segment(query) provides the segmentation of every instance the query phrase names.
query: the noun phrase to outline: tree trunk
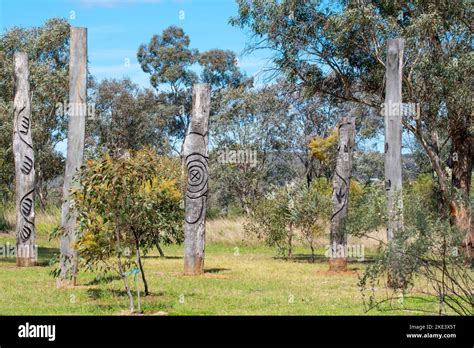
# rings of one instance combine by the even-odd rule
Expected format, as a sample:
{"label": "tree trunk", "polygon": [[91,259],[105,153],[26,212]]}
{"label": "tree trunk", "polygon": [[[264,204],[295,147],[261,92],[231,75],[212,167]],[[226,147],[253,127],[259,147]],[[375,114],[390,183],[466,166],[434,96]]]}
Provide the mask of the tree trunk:
{"label": "tree trunk", "polygon": [[292,252],[293,250],[292,245],[293,233],[293,229],[292,224],[290,224],[288,236],[288,258],[292,258],[293,254]]}
{"label": "tree trunk", "polygon": [[165,255],[158,241],[156,241],[155,244],[158,251],[160,255],[160,257],[165,257]]}
{"label": "tree trunk", "polygon": [[118,266],[119,272],[121,276],[124,283],[125,288],[127,295],[129,299],[129,305],[131,313],[135,312],[134,311],[134,307],[133,298],[128,281],[128,279],[126,273],[125,273],[121,262],[121,258],[122,257],[118,256]]}
{"label": "tree trunk", "polygon": [[16,192],[16,229],[17,243],[16,262],[17,266],[24,267],[35,266],[37,258],[35,243],[35,227],[34,223],[35,215],[34,211],[35,191],[35,170],[34,155],[32,137],[32,125],[28,59],[27,54],[22,52],[18,52],[14,54],[14,81],[15,91],[14,102],[13,147],[15,162]]}
{"label": "tree trunk", "polygon": [[[137,240],[136,256],[136,260],[139,265],[141,274],[142,274],[142,278],[144,282],[145,288],[145,296],[148,295],[148,291],[147,284],[145,278],[141,261],[141,259],[138,245],[139,245],[138,241]],[[141,304],[141,300],[140,289],[139,280],[134,276],[136,284],[137,296],[137,301],[138,313],[142,313]]]}
{"label": "tree trunk", "polygon": [[330,246],[331,250],[329,262],[329,271],[347,271],[347,236],[343,228],[344,221],[347,215],[350,185],[350,181],[352,173],[352,161],[355,132],[355,119],[351,118],[343,117],[338,128],[338,149],[335,172],[333,178],[332,212],[330,230]]}
{"label": "tree trunk", "polygon": [[61,225],[63,229],[63,233],[60,243],[60,275],[58,281],[58,285],[76,285],[77,263],[78,254],[76,250],[74,250],[73,245],[76,240],[76,214],[70,208],[71,203],[69,194],[71,188],[78,184],[73,182],[73,177],[82,164],[83,159],[85,128],[87,108],[87,93],[86,89],[87,79],[87,28],[77,28],[71,27],[70,52],[69,85],[69,104],[70,102],[69,114],[67,154],[63,191],[63,200],[61,220]]}
{"label": "tree trunk", "polygon": [[[402,119],[402,76],[404,39],[392,39],[388,41],[386,65],[386,91],[384,109],[385,135],[385,183],[387,203],[387,241],[392,241],[396,235],[400,232],[403,226],[402,210],[403,206],[402,193],[402,174],[401,145],[402,131],[401,127]],[[389,267],[388,286],[392,288],[398,288],[403,286],[403,281],[399,272],[401,267],[399,262],[401,257],[396,246],[392,245],[393,251],[391,254],[391,263]]]}
{"label": "tree trunk", "polygon": [[394,236],[402,227],[402,222],[400,212],[402,205],[402,201],[401,197],[402,191],[401,138],[402,133],[401,126],[402,116],[401,112],[402,106],[402,72],[404,41],[403,39],[394,39],[388,41],[388,46],[386,68],[386,92],[384,110],[385,132],[385,184],[387,195],[387,208],[388,216],[387,239],[392,240]]}
{"label": "tree trunk", "polygon": [[184,273],[188,275],[197,275],[203,273],[204,263],[205,233],[205,228],[208,190],[208,135],[209,119],[210,97],[210,88],[208,84],[195,84],[193,90],[193,107],[190,128],[184,144],[184,148],[183,152],[187,170],[187,183],[185,211],[185,230],[184,253]]}
{"label": "tree trunk", "polygon": [[40,209],[44,211],[46,208],[47,194],[47,190],[46,186],[47,186],[44,182],[42,174],[41,167],[37,165],[38,169],[36,173],[36,193],[37,193],[36,197],[38,198],[38,202],[40,205]]}
{"label": "tree trunk", "polygon": [[[144,284],[144,290],[145,296],[149,295],[148,285],[146,279],[143,266],[141,259],[141,256],[139,251],[140,243],[137,235],[134,231],[133,233],[134,233],[136,249],[136,257],[137,263],[139,267],[142,278],[142,280]],[[159,246],[158,242],[157,245]]]}
{"label": "tree trunk", "polygon": [[457,131],[452,134],[452,183],[453,187],[459,190],[459,197],[454,194],[450,204],[450,222],[466,235],[462,248],[472,260],[474,256],[473,248],[474,236],[474,229],[472,225],[471,207],[469,201],[470,195],[472,168],[473,146],[473,138],[466,132],[461,132]]}
{"label": "tree trunk", "polygon": [[[125,289],[129,299],[129,304],[131,313],[135,312],[134,311],[133,295],[132,295],[128,281],[127,274],[126,274],[121,261],[121,254],[122,253],[118,252],[117,260],[118,268],[119,273],[124,283]],[[115,233],[116,245],[116,250],[122,250],[121,245],[120,232],[116,227],[114,233]],[[117,222],[116,225],[117,227]]]}

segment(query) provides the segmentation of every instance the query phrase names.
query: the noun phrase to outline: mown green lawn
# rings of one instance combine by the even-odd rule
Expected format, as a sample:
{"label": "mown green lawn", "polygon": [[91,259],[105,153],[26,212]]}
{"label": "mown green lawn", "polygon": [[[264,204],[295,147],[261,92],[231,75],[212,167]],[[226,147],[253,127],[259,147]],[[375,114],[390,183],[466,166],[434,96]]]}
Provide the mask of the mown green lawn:
{"label": "mown green lawn", "polygon": [[[365,267],[365,263],[353,263],[349,266],[353,272],[341,275],[328,274],[326,261],[322,256],[314,263],[309,263],[304,257],[292,261],[275,257],[275,250],[264,246],[240,246],[237,254],[235,246],[215,243],[207,246],[205,266],[206,273],[201,276],[183,276],[182,246],[164,247],[166,258],[159,258],[155,253],[145,258],[145,268],[151,294],[141,300],[145,314],[190,315],[365,315],[360,292],[357,285],[358,275]],[[38,242],[40,246],[40,266],[29,268],[16,268],[14,259],[4,259],[0,261],[0,315],[53,315],[57,314],[86,315],[111,315],[128,314],[128,301],[123,289],[122,280],[113,278],[102,282],[94,281],[96,274],[81,272],[78,279],[79,284],[75,288],[57,289],[54,280],[49,274],[52,268],[47,262],[57,251],[54,243],[39,235]],[[0,244],[14,243],[12,236],[3,234],[0,238]],[[414,312],[388,312],[372,311],[367,314],[418,314]],[[410,302],[411,307],[435,309],[422,302]],[[306,252],[297,248],[295,254]]]}

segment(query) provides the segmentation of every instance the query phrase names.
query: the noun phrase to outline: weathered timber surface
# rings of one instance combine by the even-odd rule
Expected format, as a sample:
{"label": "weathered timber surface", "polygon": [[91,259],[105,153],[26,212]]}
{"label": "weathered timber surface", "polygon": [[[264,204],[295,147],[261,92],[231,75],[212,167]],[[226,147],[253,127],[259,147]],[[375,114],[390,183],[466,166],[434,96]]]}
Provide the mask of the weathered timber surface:
{"label": "weathered timber surface", "polygon": [[36,265],[35,228],[34,222],[35,216],[34,208],[35,192],[35,159],[33,147],[32,136],[31,99],[30,93],[28,57],[26,53],[20,52],[14,53],[14,84],[15,88],[14,105],[13,142],[13,148],[15,163],[16,193],[16,235],[17,239],[16,262],[18,266],[28,267]]}
{"label": "weathered timber surface", "polygon": [[204,263],[205,237],[205,229],[208,191],[208,135],[209,119],[210,97],[210,88],[208,84],[195,84],[193,88],[193,102],[192,117],[189,131],[184,144],[183,153],[185,163],[187,171],[187,188],[185,198],[185,230],[184,253],[184,273],[190,275],[197,275],[203,273]]}
{"label": "weathered timber surface", "polygon": [[385,183],[387,202],[388,223],[387,228],[387,236],[388,240],[393,239],[394,235],[402,226],[402,218],[401,214],[402,206],[402,162],[401,158],[402,132],[402,74],[404,39],[393,39],[388,41],[386,64],[386,87],[384,113],[385,133]]}
{"label": "weathered timber surface", "polygon": [[64,233],[61,238],[60,243],[60,271],[59,284],[70,285],[74,285],[77,271],[77,252],[73,249],[73,244],[76,240],[76,214],[71,210],[70,189],[78,184],[72,180],[75,174],[82,164],[83,158],[84,146],[85,126],[87,114],[87,93],[86,89],[87,85],[87,29],[72,27],[70,35],[70,56],[69,79],[69,112],[67,156],[64,179],[61,224]]}
{"label": "weathered timber surface", "polygon": [[352,174],[352,162],[355,132],[355,118],[343,117],[340,122],[338,128],[338,148],[335,172],[333,178],[332,212],[330,230],[330,246],[331,252],[329,262],[329,269],[332,271],[343,271],[347,269],[347,236],[343,229],[344,220],[347,215],[350,185],[350,181]]}

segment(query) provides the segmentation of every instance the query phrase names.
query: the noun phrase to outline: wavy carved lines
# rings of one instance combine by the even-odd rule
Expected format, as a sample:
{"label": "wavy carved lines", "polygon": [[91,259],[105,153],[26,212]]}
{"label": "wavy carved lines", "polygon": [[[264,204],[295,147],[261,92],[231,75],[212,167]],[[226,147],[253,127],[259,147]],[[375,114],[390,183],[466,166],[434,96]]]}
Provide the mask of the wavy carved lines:
{"label": "wavy carved lines", "polygon": [[19,238],[20,236],[20,241],[24,243],[28,241],[30,238],[32,233],[32,229],[28,224],[32,225],[30,222],[26,221],[25,221],[21,229],[20,228]]}
{"label": "wavy carved lines", "polygon": [[24,135],[27,135],[29,131],[30,123],[30,119],[24,116],[23,116],[20,121],[19,126],[19,132]]}
{"label": "wavy carved lines", "polygon": [[[334,194],[338,204],[343,204],[331,215],[331,221],[339,214],[343,211],[347,204],[348,200],[348,196],[349,186],[348,182],[338,171],[338,167],[336,166],[335,174],[342,182],[338,190]],[[349,159],[350,152],[353,148],[353,143],[349,136],[349,140],[344,144],[339,144],[337,148],[338,157],[344,161],[348,161]],[[341,122],[339,125],[338,130],[339,135],[343,126],[347,126],[352,128],[353,125],[351,121],[347,122]]]}
{"label": "wavy carved lines", "polygon": [[21,165],[21,169],[20,167],[21,172],[25,175],[29,175],[30,174],[34,164],[32,158],[30,158],[30,157],[26,155],[25,154],[23,163]]}
{"label": "wavy carved lines", "polygon": [[34,189],[33,189],[27,193],[21,198],[20,203],[20,211],[22,215],[26,220],[29,219],[33,206],[33,199]]}
{"label": "wavy carved lines", "polygon": [[348,185],[346,180],[336,171],[335,170],[335,174],[342,180],[343,184],[339,189],[339,192],[336,192],[336,197],[338,201],[339,205],[341,202],[344,197],[344,201],[342,205],[337,211],[333,213],[331,217],[331,221],[343,210],[347,203],[347,197]]}
{"label": "wavy carved lines", "polygon": [[[15,162],[16,196],[17,196],[16,207],[16,218],[17,224],[16,228],[17,242],[20,245],[33,243],[35,233],[34,218],[34,187],[35,183],[34,158],[34,153],[32,139],[31,97],[30,90],[28,60],[26,53],[17,51],[14,55],[14,77],[15,83],[13,105],[14,103],[13,114],[14,125],[13,134],[13,147]],[[17,254],[17,261],[26,257]],[[18,264],[23,264],[22,261]]]}
{"label": "wavy carved lines", "polygon": [[22,242],[26,242],[30,237],[32,233],[34,226],[33,222],[30,219],[32,213],[34,201],[33,198],[34,193],[34,189],[33,189],[27,193],[21,198],[20,203],[20,212],[23,219],[24,220],[19,232],[19,237]]}
{"label": "wavy carved lines", "polygon": [[25,140],[23,136],[27,136],[30,130],[31,123],[30,118],[21,114],[25,111],[26,107],[27,106],[24,106],[18,111],[17,116],[17,129],[18,135],[20,140],[30,148],[33,149],[32,144],[26,140]]}

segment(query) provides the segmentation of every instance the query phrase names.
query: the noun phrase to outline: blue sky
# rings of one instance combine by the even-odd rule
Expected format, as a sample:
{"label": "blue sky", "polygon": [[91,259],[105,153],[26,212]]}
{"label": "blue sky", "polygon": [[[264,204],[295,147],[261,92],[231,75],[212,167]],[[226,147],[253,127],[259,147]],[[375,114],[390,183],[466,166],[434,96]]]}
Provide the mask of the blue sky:
{"label": "blue sky", "polygon": [[[228,24],[229,17],[237,15],[237,6],[234,0],[0,0],[0,30],[4,30],[16,26],[26,27],[40,26],[48,19],[54,17],[66,18],[72,26],[88,27],[88,48],[89,70],[96,79],[129,77],[136,83],[144,87],[150,87],[149,76],[141,70],[136,58],[136,52],[141,43],[147,44],[154,34],[161,34],[164,29],[172,24],[182,27],[191,40],[190,46],[202,52],[213,48],[230,49],[237,53],[241,69],[249,76],[254,76],[256,85],[264,84],[266,75],[261,71],[270,67],[271,51],[261,50],[243,56],[246,44],[250,39],[250,34],[243,30]],[[378,151],[382,150],[383,141],[369,141],[369,145],[375,145]],[[65,152],[66,140],[58,145],[58,151]]]}
{"label": "blue sky", "polygon": [[270,53],[262,51],[245,56],[241,54],[249,37],[243,30],[228,25],[229,18],[237,14],[237,6],[234,0],[0,0],[0,27],[2,31],[15,26],[29,27],[42,25],[49,17],[60,17],[68,19],[72,26],[88,27],[88,44],[89,70],[97,79],[128,77],[142,86],[149,87],[149,76],[142,71],[136,59],[136,52],[139,44],[148,43],[153,34],[160,34],[167,26],[174,25],[181,26],[191,39],[191,46],[202,52],[213,48],[230,49],[238,53],[240,68],[250,76],[256,75],[257,81],[264,76],[258,72],[269,64]]}

